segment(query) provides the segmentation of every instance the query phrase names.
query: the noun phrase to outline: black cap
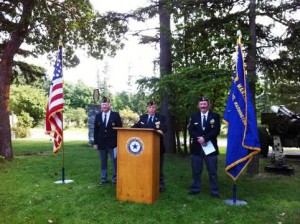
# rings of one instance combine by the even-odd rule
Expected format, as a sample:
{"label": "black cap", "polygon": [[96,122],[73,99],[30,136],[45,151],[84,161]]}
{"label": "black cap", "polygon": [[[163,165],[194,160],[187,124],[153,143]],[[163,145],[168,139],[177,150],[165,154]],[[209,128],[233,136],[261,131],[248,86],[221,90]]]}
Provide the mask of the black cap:
{"label": "black cap", "polygon": [[199,96],[199,101],[205,101],[209,102],[209,99],[207,97],[203,96],[201,96],[200,98]]}
{"label": "black cap", "polygon": [[103,97],[101,102],[104,103],[110,103],[110,99],[107,97]]}
{"label": "black cap", "polygon": [[147,102],[147,106],[150,106],[157,105],[155,101],[151,100],[152,101]]}

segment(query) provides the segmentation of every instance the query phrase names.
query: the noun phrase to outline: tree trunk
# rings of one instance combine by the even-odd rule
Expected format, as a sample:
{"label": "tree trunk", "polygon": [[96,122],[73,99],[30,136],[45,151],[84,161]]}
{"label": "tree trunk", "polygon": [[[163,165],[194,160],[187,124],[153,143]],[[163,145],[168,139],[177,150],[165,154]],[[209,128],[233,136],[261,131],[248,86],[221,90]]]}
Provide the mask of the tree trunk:
{"label": "tree trunk", "polygon": [[1,56],[0,69],[0,121],[0,155],[4,157],[5,159],[9,160],[13,160],[13,155],[11,137],[11,132],[9,116],[9,98],[11,78],[13,62],[14,48],[13,44],[8,43],[3,52]]}
{"label": "tree trunk", "polygon": [[[170,19],[170,13],[167,8],[166,3],[167,5],[167,0],[159,0],[159,9],[160,31],[160,76],[168,75],[172,73],[171,50],[171,42]],[[169,110],[169,100],[168,96],[163,96],[162,103],[161,102],[162,113],[166,118],[166,123],[168,128],[168,132],[166,133],[164,138],[165,142],[166,152],[171,153],[176,153],[175,133],[174,126],[174,120]]]}
{"label": "tree trunk", "polygon": [[176,127],[175,129],[175,136],[176,140],[177,150],[176,151],[177,155],[182,155],[183,153],[180,142],[180,132],[176,130]]}
{"label": "tree trunk", "polygon": [[[255,86],[256,78],[256,20],[256,0],[250,0],[250,11],[249,15],[250,29],[250,41],[247,58],[247,71],[251,95],[252,97],[252,102],[255,109],[255,96],[256,90]],[[259,173],[259,156],[257,155],[255,156],[254,156],[251,162],[248,166],[247,173],[253,176]]]}
{"label": "tree trunk", "polygon": [[12,75],[13,59],[15,55],[18,51],[24,39],[28,32],[32,10],[35,4],[38,4],[34,1],[26,1],[23,5],[23,10],[21,18],[19,23],[18,29],[12,34],[10,39],[5,43],[1,56],[0,67],[0,121],[0,155],[9,160],[13,160],[13,154],[11,138],[11,131],[9,119],[9,98],[11,79]]}
{"label": "tree trunk", "polygon": [[12,68],[11,62],[2,58],[1,57],[0,70],[0,121],[0,155],[3,156],[6,160],[11,160],[13,159],[13,155],[11,139],[11,132],[9,118],[9,101],[10,81],[11,68]]}
{"label": "tree trunk", "polygon": [[185,124],[183,132],[184,144],[184,155],[187,156],[188,154],[187,139],[188,141],[188,128],[189,118],[185,118]]}

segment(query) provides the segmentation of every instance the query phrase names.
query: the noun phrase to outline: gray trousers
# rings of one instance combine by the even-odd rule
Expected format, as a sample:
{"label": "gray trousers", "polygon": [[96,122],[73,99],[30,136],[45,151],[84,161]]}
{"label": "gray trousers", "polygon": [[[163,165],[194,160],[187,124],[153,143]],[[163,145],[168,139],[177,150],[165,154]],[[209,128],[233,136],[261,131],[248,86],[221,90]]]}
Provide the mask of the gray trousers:
{"label": "gray trousers", "polygon": [[114,185],[117,181],[117,158],[115,158],[114,151],[114,149],[101,149],[97,151],[99,151],[99,155],[101,166],[101,181],[103,182],[107,182],[108,164],[108,156],[109,154],[110,158],[112,166],[112,182]]}

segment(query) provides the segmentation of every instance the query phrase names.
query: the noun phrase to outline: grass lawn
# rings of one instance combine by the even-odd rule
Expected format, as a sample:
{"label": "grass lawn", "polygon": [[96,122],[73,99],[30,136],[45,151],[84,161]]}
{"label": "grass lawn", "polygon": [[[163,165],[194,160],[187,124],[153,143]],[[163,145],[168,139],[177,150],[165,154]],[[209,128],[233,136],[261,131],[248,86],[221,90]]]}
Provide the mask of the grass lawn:
{"label": "grass lawn", "polygon": [[244,224],[253,223],[258,224],[273,223],[300,223],[300,162],[294,163],[295,173],[293,177],[264,173],[264,166],[270,163],[269,159],[260,159],[260,165],[261,173],[255,177],[250,177],[244,173],[237,181],[237,193],[238,199],[247,201],[247,206],[231,206],[224,203],[225,199],[232,198],[232,180],[224,173],[225,153],[225,148],[219,157],[219,183],[221,198],[216,200],[210,197],[208,186],[208,179],[206,169],[203,175],[203,189],[201,194],[193,196],[187,194],[191,180],[191,170],[189,157],[184,158],[167,154],[165,160],[166,191],[160,194],[160,199],[151,205],[128,202],[120,202],[116,200],[116,190],[114,185],[99,186],[100,166],[97,152],[87,145],[86,141],[71,141],[65,142],[65,169],[66,179],[73,179],[74,183],[64,184],[55,184],[54,182],[61,179],[61,173],[62,159],[61,152],[56,155],[52,155],[52,142],[45,140],[13,140],[14,154],[14,159],[11,163],[0,158],[0,224],[57,223],[61,224],[100,223],[181,223],[213,223]]}

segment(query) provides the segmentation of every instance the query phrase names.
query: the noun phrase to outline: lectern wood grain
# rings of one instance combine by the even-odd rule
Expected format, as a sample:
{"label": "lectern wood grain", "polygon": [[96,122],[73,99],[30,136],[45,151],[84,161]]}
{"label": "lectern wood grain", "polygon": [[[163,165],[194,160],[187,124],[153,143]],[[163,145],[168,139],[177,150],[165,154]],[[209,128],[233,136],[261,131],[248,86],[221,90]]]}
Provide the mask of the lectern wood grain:
{"label": "lectern wood grain", "polygon": [[[140,202],[150,204],[154,203],[159,197],[159,183],[160,147],[159,134],[151,129],[121,128],[116,128],[118,131],[118,144],[117,167],[117,189],[116,193],[117,200],[124,201]],[[133,142],[134,147],[141,150],[136,152],[131,152],[129,144]]]}

